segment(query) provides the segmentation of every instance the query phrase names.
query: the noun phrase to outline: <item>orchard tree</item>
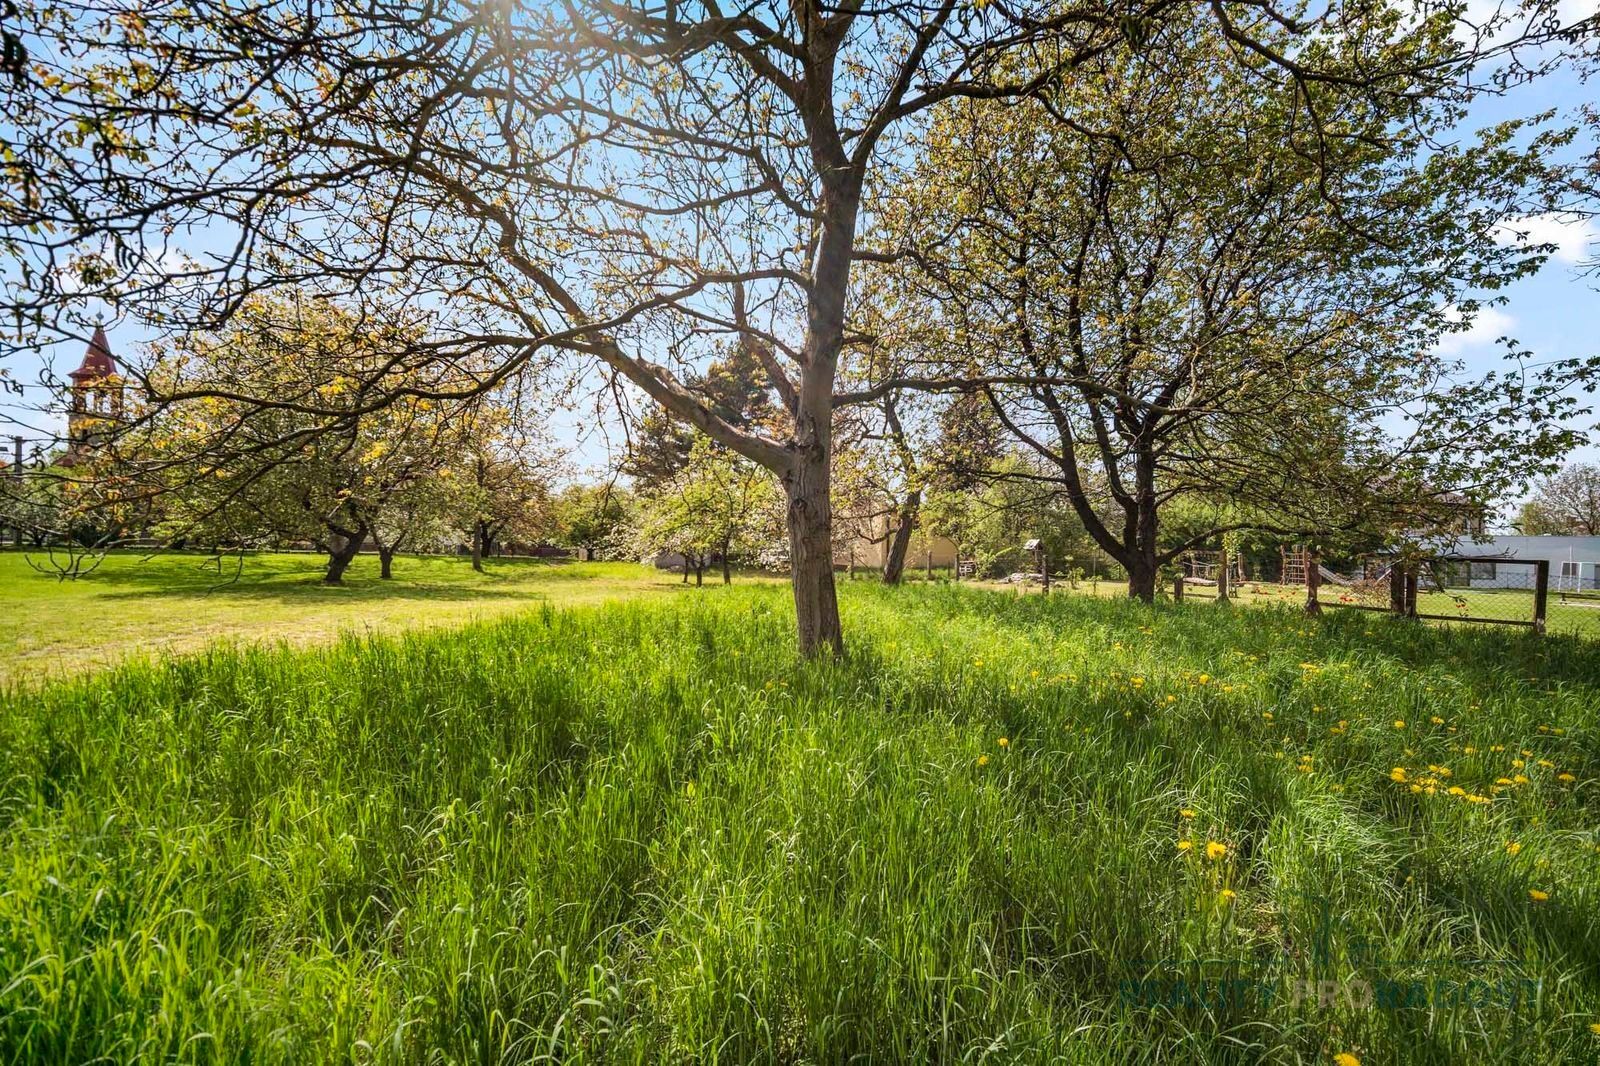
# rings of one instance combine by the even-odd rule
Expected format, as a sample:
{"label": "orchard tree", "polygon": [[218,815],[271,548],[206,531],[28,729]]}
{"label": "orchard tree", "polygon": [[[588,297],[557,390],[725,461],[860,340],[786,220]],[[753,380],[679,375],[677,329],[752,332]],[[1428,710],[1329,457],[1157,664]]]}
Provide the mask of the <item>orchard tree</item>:
{"label": "orchard tree", "polygon": [[[9,139],[1,204],[16,283],[7,308],[31,334],[75,329],[61,311],[96,297],[153,326],[214,332],[261,290],[310,286],[358,305],[400,305],[429,322],[417,333],[389,333],[386,357],[352,368],[354,404],[209,385],[164,396],[214,394],[301,414],[335,433],[350,417],[410,399],[459,400],[494,390],[512,376],[557,362],[601,385],[624,381],[717,442],[772,472],[784,489],[799,649],[806,654],[842,650],[831,557],[830,461],[835,408],[882,395],[835,392],[841,364],[871,343],[852,321],[851,270],[863,260],[895,258],[900,249],[864,233],[863,193],[874,175],[915,155],[931,109],[962,99],[988,104],[1055,90],[1057,107],[1074,107],[1072,86],[1101,59],[1167,48],[1166,23],[1204,14],[1218,39],[1217,69],[1270,68],[1294,84],[1298,124],[1336,146],[1340,99],[1410,97],[1419,86],[1462,83],[1483,51],[1470,42],[1423,51],[1413,41],[1448,42],[1455,12],[1376,0],[1336,0],[1304,14],[1216,0],[902,0],[838,6],[811,0],[730,8],[712,2],[571,0],[567,4],[280,0],[242,6],[225,0],[32,0],[6,27],[29,62],[22,78],[0,81]],[[769,427],[724,418],[683,382],[728,342],[747,346],[782,417]]]}
{"label": "orchard tree", "polygon": [[674,550],[685,558],[685,579],[692,565],[699,584],[707,561],[714,554],[719,557],[724,585],[730,583],[733,558],[756,558],[781,536],[777,512],[778,491],[770,472],[702,436],[696,442],[683,468],[671,480],[640,497],[639,543],[645,555]]}
{"label": "orchard tree", "polygon": [[523,415],[513,421],[509,413],[500,413],[474,429],[458,468],[451,470],[459,502],[459,514],[465,519],[474,570],[483,571],[482,559],[506,540],[542,540],[551,527],[552,483],[561,472],[554,450],[541,430],[534,432]]}
{"label": "orchard tree", "polygon": [[[1476,144],[1450,141],[1460,106],[1426,76],[1397,75],[1382,93],[1353,93],[1287,76],[1273,62],[1232,63],[1236,43],[1208,17],[1172,17],[1153,27],[1140,52],[1105,52],[1084,65],[1097,76],[1054,82],[1025,104],[1002,111],[956,100],[940,108],[912,180],[884,196],[917,266],[903,280],[945,340],[901,375],[982,380],[980,390],[1011,437],[1043,462],[1097,544],[1127,570],[1130,596],[1152,599],[1160,569],[1185,552],[1261,519],[1287,534],[1426,525],[1463,490],[1488,498],[1571,444],[1569,377],[1595,368],[1575,361],[1468,382],[1436,349],[1442,333],[1465,327],[1479,307],[1470,294],[1496,290],[1539,267],[1542,255],[1499,243],[1498,227],[1528,207],[1543,152],[1565,134],[1531,134],[1515,121],[1487,130]],[[1421,71],[1449,61],[1456,45],[1441,25],[1396,37],[1402,67]],[[1161,537],[1162,508],[1189,498],[1225,501],[1215,523],[1175,542]],[[1264,48],[1289,47],[1291,30],[1271,39]]]}
{"label": "orchard tree", "polygon": [[[146,498],[162,498],[167,512],[162,531],[169,537],[232,544],[308,540],[328,553],[325,583],[336,586],[368,537],[378,536],[385,578],[394,553],[409,534],[409,522],[443,506],[441,477],[465,444],[460,426],[472,422],[460,412],[447,413],[435,400],[413,396],[370,410],[362,402],[359,371],[385,356],[379,327],[328,301],[273,302],[257,297],[248,302],[219,334],[191,334],[158,349],[147,377],[161,390],[202,394],[143,413],[108,451],[107,462],[136,481]],[[313,397],[320,409],[345,408],[345,417],[331,421],[296,408],[294,397]],[[275,394],[289,402],[264,406],[244,397]]]}

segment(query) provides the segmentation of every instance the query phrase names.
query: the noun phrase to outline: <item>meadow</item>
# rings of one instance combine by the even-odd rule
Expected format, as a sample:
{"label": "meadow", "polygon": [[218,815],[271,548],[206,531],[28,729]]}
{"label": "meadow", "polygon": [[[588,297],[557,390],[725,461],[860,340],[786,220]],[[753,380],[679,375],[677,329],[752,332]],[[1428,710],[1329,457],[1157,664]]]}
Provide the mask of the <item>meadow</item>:
{"label": "meadow", "polygon": [[860,582],[842,587],[850,656],[840,663],[796,664],[785,590],[763,585],[522,613],[465,627],[346,637],[324,647],[233,647],[140,661],[0,698],[0,1061],[387,1062],[609,1061],[782,1062],[1591,1062],[1600,1054],[1600,845],[1596,739],[1600,660],[1590,643],[1497,630],[1427,627],[1363,613],[1159,605]]}
{"label": "meadow", "polygon": [[[673,595],[682,590],[678,576],[628,563],[581,563],[510,558],[488,558],[484,574],[475,573],[463,557],[398,556],[393,580],[381,581],[376,556],[358,556],[340,588],[321,585],[325,559],[317,554],[252,552],[229,558],[220,571],[205,554],[111,552],[97,568],[75,580],[54,580],[44,552],[0,552],[0,682],[34,682],[112,665],[132,653],[153,654],[197,650],[220,641],[322,643],[344,632],[381,633],[437,625],[450,626],[524,610],[545,603],[574,607],[620,598]],[[738,580],[775,580],[741,575]]]}

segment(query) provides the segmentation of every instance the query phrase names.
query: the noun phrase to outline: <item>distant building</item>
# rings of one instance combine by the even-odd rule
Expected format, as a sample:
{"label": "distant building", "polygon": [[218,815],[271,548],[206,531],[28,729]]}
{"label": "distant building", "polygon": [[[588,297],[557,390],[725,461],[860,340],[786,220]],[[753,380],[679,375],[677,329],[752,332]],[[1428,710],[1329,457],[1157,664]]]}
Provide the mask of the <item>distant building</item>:
{"label": "distant building", "polygon": [[124,383],[102,327],[97,327],[80,366],[69,374],[71,382],[68,410],[67,448],[59,463],[70,468],[86,461],[109,427],[122,418]]}
{"label": "distant building", "polygon": [[[836,542],[832,559],[836,568],[882,569],[886,560],[893,534],[891,516],[886,509],[866,520],[865,529],[857,528]],[[919,526],[912,536],[905,561],[907,568],[951,569],[955,566],[958,553],[956,545],[948,538],[928,533]]]}
{"label": "distant building", "polygon": [[1483,540],[1462,537],[1434,546],[1443,553],[1474,557],[1485,561],[1468,563],[1468,572],[1459,583],[1464,588],[1526,588],[1531,581],[1531,568],[1519,565],[1497,566],[1499,560],[1518,563],[1542,560],[1551,563],[1549,581],[1551,590],[1600,589],[1600,537],[1544,535],[1536,536],[1511,535],[1491,537]]}

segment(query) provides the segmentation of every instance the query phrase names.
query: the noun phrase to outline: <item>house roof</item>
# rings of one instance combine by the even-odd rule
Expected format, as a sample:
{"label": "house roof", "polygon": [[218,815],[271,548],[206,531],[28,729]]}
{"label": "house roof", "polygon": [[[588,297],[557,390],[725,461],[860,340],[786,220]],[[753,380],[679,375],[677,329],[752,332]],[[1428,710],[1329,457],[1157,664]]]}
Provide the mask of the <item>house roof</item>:
{"label": "house roof", "polygon": [[97,326],[80,366],[68,375],[75,384],[80,385],[92,381],[106,378],[117,374],[117,364],[110,352],[108,342],[103,327]]}

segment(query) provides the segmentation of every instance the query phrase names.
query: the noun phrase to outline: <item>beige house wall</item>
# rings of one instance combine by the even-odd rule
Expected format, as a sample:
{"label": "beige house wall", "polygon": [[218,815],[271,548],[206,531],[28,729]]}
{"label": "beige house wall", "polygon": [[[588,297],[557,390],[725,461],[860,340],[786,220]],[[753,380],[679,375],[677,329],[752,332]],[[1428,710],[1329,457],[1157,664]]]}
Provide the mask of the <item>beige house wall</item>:
{"label": "beige house wall", "polygon": [[[835,549],[834,562],[837,568],[856,567],[870,569],[881,569],[885,561],[890,540],[888,516],[881,516],[873,522],[871,535],[857,535],[843,540]],[[928,535],[919,529],[913,533],[907,552],[906,567],[913,568],[931,566],[941,569],[953,569],[957,556],[957,547],[949,538]]]}

